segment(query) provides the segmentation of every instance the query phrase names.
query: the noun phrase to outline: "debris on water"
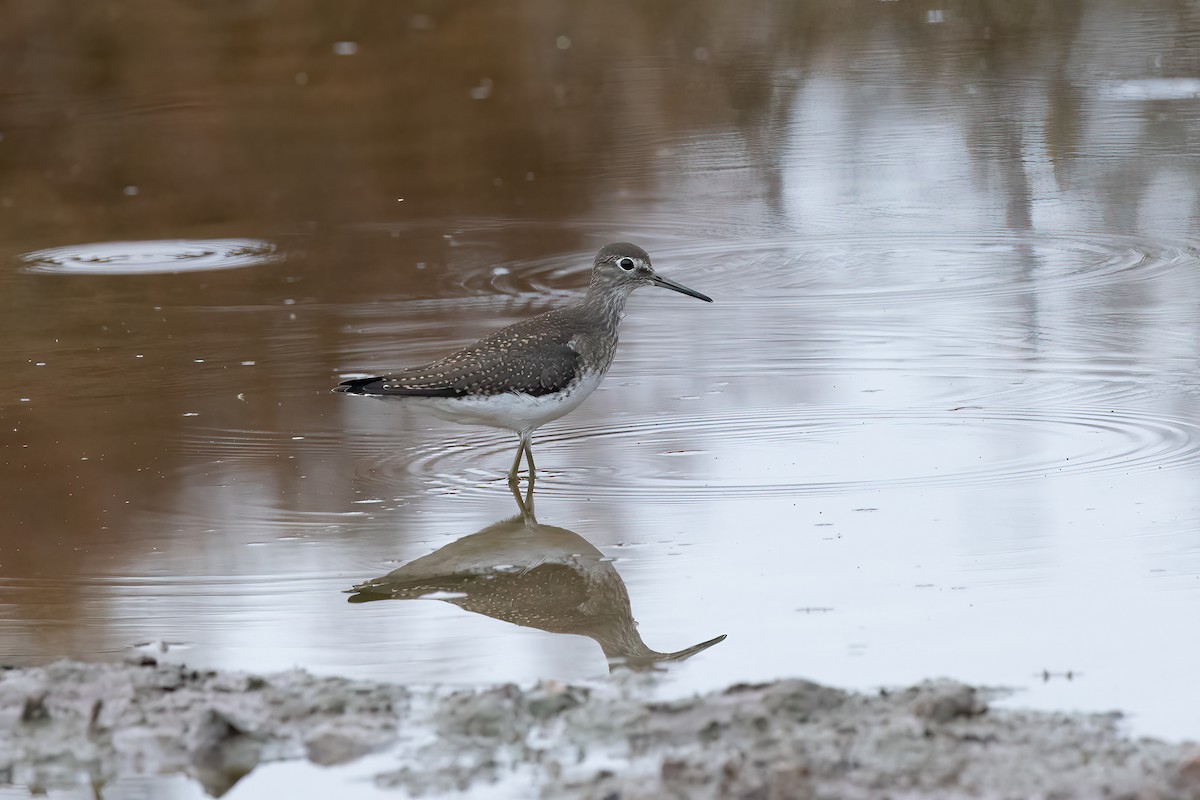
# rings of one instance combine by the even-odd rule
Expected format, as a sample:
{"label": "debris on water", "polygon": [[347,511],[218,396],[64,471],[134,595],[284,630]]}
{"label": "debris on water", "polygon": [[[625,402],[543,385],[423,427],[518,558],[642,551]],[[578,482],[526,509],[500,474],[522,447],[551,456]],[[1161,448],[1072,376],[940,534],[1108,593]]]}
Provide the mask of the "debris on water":
{"label": "debris on water", "polygon": [[481,100],[487,99],[491,94],[493,86],[493,81],[489,78],[483,78],[478,85],[470,89],[469,94],[472,99]]}

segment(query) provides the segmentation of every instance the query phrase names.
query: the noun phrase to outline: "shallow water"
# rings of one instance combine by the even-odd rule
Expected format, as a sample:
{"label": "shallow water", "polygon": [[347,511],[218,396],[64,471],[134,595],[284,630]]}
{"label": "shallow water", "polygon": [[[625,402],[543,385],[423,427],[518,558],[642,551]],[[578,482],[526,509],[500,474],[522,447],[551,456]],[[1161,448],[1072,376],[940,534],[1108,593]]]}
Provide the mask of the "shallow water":
{"label": "shallow water", "polygon": [[939,676],[1017,688],[1021,706],[1128,711],[1135,732],[1200,738],[1194,700],[1200,652],[1191,624],[1200,606],[1200,115],[1200,15],[1171,3],[862,4],[836,13],[818,3],[640,9],[540,4],[379,9],[328,18],[296,9],[191,12],[172,4],[68,18],[29,8],[0,37],[9,67],[0,86],[0,361],[9,387],[0,394],[0,656],[8,663],[116,656],[137,645],[163,658],[256,671],[293,667],[406,682],[604,678],[609,668],[595,638],[515,624],[438,599],[352,604],[344,592],[516,514],[504,480],[515,439],[328,392],[340,378],[427,361],[492,329],[577,296],[596,248],[618,238],[645,246],[662,273],[715,298],[713,306],[650,289],[632,297],[613,371],[583,407],[537,434],[537,519],[594,547],[617,574],[647,647],[672,652],[725,633],[729,639],[664,672],[660,691],[670,694],[788,675],[865,689]]}

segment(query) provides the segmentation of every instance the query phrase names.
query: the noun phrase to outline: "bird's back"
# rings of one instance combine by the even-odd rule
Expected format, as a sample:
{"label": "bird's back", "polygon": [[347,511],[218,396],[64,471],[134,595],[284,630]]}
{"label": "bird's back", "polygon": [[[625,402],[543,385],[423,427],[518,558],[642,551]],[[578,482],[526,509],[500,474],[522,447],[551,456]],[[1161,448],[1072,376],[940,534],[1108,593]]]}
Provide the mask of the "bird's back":
{"label": "bird's back", "polygon": [[485,336],[477,342],[431,363],[417,366],[389,375],[345,381],[337,389],[346,393],[406,397],[432,397],[449,398],[469,396],[483,397],[513,392],[537,396],[559,392],[577,382],[584,373],[607,370],[615,344],[615,331],[610,335],[611,343],[597,340],[585,304],[579,303],[525,319]]}

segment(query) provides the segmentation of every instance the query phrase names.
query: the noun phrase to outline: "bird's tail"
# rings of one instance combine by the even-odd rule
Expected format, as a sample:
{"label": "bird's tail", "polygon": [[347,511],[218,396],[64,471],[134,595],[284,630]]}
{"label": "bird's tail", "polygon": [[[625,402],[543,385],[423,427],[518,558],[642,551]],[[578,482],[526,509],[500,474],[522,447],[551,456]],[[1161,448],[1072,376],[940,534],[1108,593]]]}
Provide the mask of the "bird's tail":
{"label": "bird's tail", "polygon": [[365,394],[369,393],[366,388],[367,385],[381,380],[381,376],[374,376],[370,377],[352,379],[341,382],[338,386],[333,389],[334,392],[352,394]]}

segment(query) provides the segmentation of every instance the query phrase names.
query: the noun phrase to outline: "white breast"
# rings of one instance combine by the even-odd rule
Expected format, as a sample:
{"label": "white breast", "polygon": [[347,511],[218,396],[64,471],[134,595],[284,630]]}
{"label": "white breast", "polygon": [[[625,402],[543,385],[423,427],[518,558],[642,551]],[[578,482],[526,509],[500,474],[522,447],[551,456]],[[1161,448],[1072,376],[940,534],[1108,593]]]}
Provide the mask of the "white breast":
{"label": "white breast", "polygon": [[538,396],[516,393],[509,393],[479,397],[443,398],[411,398],[414,404],[422,406],[444,419],[463,424],[475,424],[508,429],[519,432],[533,429],[562,416],[577,408],[596,388],[603,378],[603,374],[597,372],[585,374],[563,392]]}

